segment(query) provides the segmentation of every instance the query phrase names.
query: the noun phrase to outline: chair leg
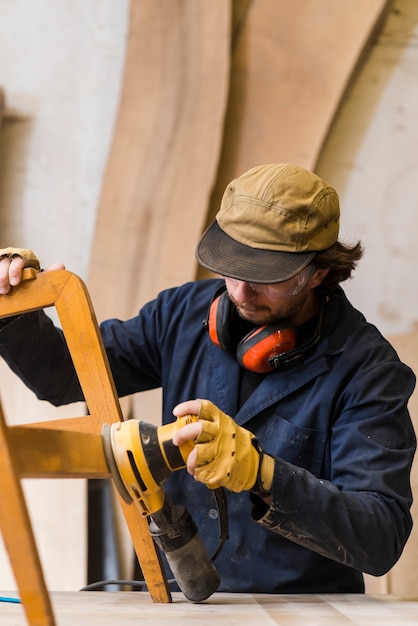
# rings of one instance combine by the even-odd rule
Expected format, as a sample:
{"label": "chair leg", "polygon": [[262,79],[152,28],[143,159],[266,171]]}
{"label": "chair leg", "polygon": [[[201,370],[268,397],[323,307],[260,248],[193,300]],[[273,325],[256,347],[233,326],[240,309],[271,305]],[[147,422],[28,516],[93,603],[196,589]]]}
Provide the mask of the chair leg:
{"label": "chair leg", "polygon": [[0,526],[17,585],[29,626],[55,626],[55,622],[48,592],[46,586],[31,524],[11,445],[8,436],[8,431],[1,406],[0,407],[0,475],[1,479],[0,502]]}

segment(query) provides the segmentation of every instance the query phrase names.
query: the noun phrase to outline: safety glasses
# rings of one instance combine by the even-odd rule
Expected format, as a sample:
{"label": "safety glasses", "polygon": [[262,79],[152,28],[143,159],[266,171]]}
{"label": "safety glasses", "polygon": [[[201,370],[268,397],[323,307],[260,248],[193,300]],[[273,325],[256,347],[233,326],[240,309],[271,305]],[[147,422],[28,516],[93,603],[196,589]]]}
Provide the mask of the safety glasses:
{"label": "safety glasses", "polygon": [[294,277],[286,281],[276,283],[266,284],[252,282],[242,281],[232,278],[224,277],[226,284],[233,286],[244,282],[254,292],[272,299],[277,299],[290,296],[297,295],[308,282],[315,272],[315,267],[311,264],[310,264]]}

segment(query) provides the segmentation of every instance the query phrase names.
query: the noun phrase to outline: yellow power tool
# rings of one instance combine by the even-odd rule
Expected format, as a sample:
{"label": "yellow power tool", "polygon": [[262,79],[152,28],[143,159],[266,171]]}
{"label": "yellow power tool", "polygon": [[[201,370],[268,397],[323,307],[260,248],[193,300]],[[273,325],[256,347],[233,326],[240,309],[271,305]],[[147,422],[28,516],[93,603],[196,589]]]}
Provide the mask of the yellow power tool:
{"label": "yellow power tool", "polygon": [[106,460],[116,486],[123,499],[128,503],[134,501],[144,516],[150,515],[160,510],[163,506],[165,496],[162,487],[172,472],[185,467],[189,453],[193,448],[193,442],[188,442],[180,446],[175,446],[172,441],[174,433],[185,425],[197,421],[197,417],[189,415],[178,419],[174,422],[163,426],[157,427],[151,424],[133,419],[104,426],[102,433]]}
{"label": "yellow power tool", "polygon": [[102,431],[104,452],[107,464],[115,485],[124,501],[135,504],[144,516],[148,516],[150,532],[159,548],[165,553],[168,563],[181,590],[188,599],[197,602],[203,601],[218,588],[220,581],[219,575],[198,534],[196,525],[190,514],[184,506],[172,503],[162,487],[172,472],[184,468],[189,454],[194,446],[193,442],[188,442],[180,446],[174,446],[172,439],[175,431],[192,422],[197,421],[197,416],[184,416],[172,423],[158,427],[151,424],[133,419],[104,426]]}

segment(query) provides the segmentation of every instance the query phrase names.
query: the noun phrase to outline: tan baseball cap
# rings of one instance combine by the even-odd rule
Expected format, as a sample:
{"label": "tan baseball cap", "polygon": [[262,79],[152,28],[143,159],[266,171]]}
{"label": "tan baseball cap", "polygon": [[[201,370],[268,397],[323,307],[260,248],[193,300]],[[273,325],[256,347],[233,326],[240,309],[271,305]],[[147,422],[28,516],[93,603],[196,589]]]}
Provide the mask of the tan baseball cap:
{"label": "tan baseball cap", "polygon": [[231,182],[226,189],[221,202],[221,206],[215,220],[202,236],[196,251],[197,259],[202,266],[220,275],[250,282],[267,283],[283,282],[295,276],[311,262],[317,252],[327,248],[337,241],[339,232],[339,200],[336,191],[315,174],[299,166],[288,164],[269,164],[253,168]]}

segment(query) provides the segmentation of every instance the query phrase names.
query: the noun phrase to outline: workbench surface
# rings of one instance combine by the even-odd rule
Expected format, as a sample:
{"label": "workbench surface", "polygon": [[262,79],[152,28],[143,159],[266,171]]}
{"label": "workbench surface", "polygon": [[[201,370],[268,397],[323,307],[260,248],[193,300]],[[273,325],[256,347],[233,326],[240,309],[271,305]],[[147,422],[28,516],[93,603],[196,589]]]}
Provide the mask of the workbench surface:
{"label": "workbench surface", "polygon": [[[408,598],[386,595],[281,595],[215,594],[204,603],[194,604],[187,601],[181,593],[174,593],[172,604],[153,604],[148,593],[142,592],[50,592],[57,626],[128,626],[148,623],[154,626],[209,626],[213,625],[232,626],[326,626],[353,625],[370,626],[374,624],[392,626],[418,624],[418,598]],[[22,605],[0,602],[0,626],[27,626]],[[2,596],[12,596],[17,594],[3,592]]]}

